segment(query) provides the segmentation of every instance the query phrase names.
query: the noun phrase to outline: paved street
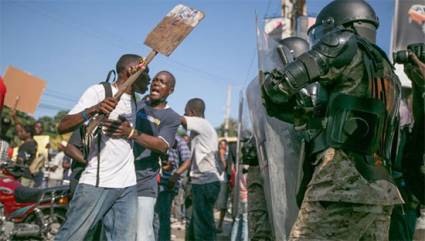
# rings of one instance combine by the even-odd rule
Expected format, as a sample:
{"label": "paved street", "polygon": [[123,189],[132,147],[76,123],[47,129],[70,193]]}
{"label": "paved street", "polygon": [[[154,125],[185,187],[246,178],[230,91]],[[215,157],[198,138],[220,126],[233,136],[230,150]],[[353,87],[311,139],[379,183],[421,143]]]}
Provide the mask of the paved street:
{"label": "paved street", "polygon": [[[185,225],[182,223],[177,221],[173,223],[172,222],[171,228],[172,226],[172,235],[171,240],[176,241],[184,241],[185,239]],[[232,225],[232,220],[229,214],[227,214],[225,218],[223,228],[223,232],[221,233],[217,233],[217,241],[228,241],[230,240],[230,236]],[[216,224],[218,219],[218,214],[216,211],[215,215],[216,219]]]}

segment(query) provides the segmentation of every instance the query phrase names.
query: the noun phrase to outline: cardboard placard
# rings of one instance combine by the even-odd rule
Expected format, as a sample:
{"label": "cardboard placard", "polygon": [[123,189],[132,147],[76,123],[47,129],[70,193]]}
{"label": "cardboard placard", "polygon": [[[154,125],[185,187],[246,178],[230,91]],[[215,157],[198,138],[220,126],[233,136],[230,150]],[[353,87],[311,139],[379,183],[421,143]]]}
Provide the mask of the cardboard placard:
{"label": "cardboard placard", "polygon": [[7,92],[5,98],[5,105],[11,108],[15,107],[18,97],[19,99],[15,109],[33,115],[39,103],[41,97],[45,89],[46,83],[45,81],[30,74],[11,66],[9,66],[6,71],[4,78],[4,82],[7,88]]}
{"label": "cardboard placard", "polygon": [[154,29],[150,32],[146,38],[144,43],[156,51],[167,56],[169,56],[174,50],[183,40],[199,23],[204,17],[204,13],[198,10],[179,4],[172,9]]}

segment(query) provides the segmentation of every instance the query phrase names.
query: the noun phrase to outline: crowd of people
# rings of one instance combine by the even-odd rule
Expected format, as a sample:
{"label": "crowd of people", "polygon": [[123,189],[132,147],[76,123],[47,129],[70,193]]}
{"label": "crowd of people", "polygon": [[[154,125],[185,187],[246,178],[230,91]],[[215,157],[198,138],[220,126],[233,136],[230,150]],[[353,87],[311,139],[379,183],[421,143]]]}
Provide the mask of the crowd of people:
{"label": "crowd of people", "polygon": [[[229,189],[229,180],[235,164],[230,158],[227,142],[223,140],[219,142],[216,130],[204,117],[205,103],[201,98],[192,98],[187,103],[184,115],[179,115],[168,105],[167,98],[175,90],[176,78],[168,71],[159,71],[151,80],[148,73],[148,68],[142,65],[142,57],[134,54],[126,54],[119,59],[116,66],[118,78],[113,84],[105,83],[93,85],[86,90],[77,103],[58,125],[58,133],[72,133],[68,141],[61,141],[55,154],[49,144],[44,147],[39,146],[33,135],[43,135],[41,122],[30,125],[22,125],[16,115],[12,113],[17,135],[22,142],[18,147],[15,163],[24,167],[25,174],[20,178],[22,185],[39,188],[69,184],[72,197],[65,222],[54,240],[82,240],[86,238],[114,240],[171,240],[171,215],[173,208],[175,216],[186,224],[187,240],[213,240],[222,229],[223,219],[228,209]],[[124,83],[139,69],[145,70],[131,87],[124,90],[117,99],[117,94]],[[221,213],[221,222],[216,229],[214,218],[215,206]],[[183,126],[189,135],[177,135],[178,126]],[[144,94],[149,86],[150,92],[142,99],[137,99],[135,93]],[[102,119],[102,124],[90,129],[94,119]],[[241,185],[241,190],[245,190],[244,200],[246,200],[246,190]],[[40,151],[46,149],[47,156]]]}
{"label": "crowd of people", "polygon": [[[180,114],[173,110],[167,98],[176,90],[177,80],[169,70],[160,71],[151,78],[141,56],[134,54],[124,54],[116,63],[117,80],[113,83],[105,82],[91,86],[83,93],[78,102],[58,124],[59,134],[71,133],[69,140],[60,143],[55,153],[49,144],[40,147],[35,137],[43,134],[41,122],[31,125],[22,124],[12,111],[12,121],[20,142],[14,162],[24,167],[21,184],[33,187],[49,187],[68,184],[72,195],[66,218],[54,240],[115,240],[162,241],[171,240],[171,219],[185,222],[186,240],[216,240],[218,233],[223,232],[223,224],[230,205],[235,207],[230,240],[274,240],[266,217],[258,212],[265,203],[255,137],[251,137],[242,146],[242,163],[237,161],[235,147],[224,139],[219,139],[216,130],[205,117],[206,103],[200,98],[188,99],[184,112]],[[292,125],[299,134],[306,146],[303,153],[305,165],[303,185],[297,198],[300,210],[289,235],[289,240],[412,240],[419,203],[424,204],[424,175],[423,171],[424,123],[425,42],[412,46],[404,70],[412,82],[412,90],[402,89],[400,82],[385,54],[375,43],[379,21],[373,9],[363,0],[342,1],[335,0],[322,10],[310,31],[313,48],[303,39],[284,39],[279,43],[290,51],[282,52],[289,55],[282,68],[266,72],[261,85],[263,104],[267,114]],[[0,156],[2,161],[13,158],[6,140],[0,142]],[[321,92],[312,96],[308,94],[310,84]],[[130,86],[124,85],[130,77],[137,80]],[[8,121],[2,119],[2,133]],[[215,209],[219,221],[215,223]],[[184,134],[177,133],[181,126]]]}
{"label": "crowd of people", "polygon": [[57,148],[54,150],[48,142],[46,146],[40,146],[36,140],[40,137],[49,137],[44,134],[43,127],[41,122],[35,122],[35,124],[23,124],[19,122],[16,116],[12,115],[12,119],[16,121],[14,126],[16,135],[20,142],[19,145],[15,147],[10,144],[11,141],[4,134],[11,126],[11,120],[6,117],[2,117],[2,131],[0,149],[2,154],[0,159],[1,163],[13,161],[18,165],[22,167],[22,176],[20,177],[20,181],[24,186],[40,188],[43,187],[52,187],[66,184],[70,181],[67,175],[71,172],[69,166],[72,160],[63,153],[68,143],[64,140],[59,143]]}

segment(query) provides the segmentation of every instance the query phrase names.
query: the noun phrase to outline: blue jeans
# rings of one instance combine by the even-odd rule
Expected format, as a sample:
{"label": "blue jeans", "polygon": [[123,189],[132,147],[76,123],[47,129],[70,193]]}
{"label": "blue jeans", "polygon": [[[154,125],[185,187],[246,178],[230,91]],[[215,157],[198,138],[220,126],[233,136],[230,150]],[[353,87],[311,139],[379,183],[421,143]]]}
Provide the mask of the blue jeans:
{"label": "blue jeans", "polygon": [[156,198],[150,197],[148,197],[138,196],[137,225],[137,241],[155,241],[154,228],[153,230],[154,213],[154,209],[156,201]]}
{"label": "blue jeans", "polygon": [[172,202],[176,194],[175,191],[162,190],[159,193],[157,201],[155,205],[154,229],[155,235],[155,240],[160,241],[169,241],[171,237],[171,222],[170,224],[171,212]]}
{"label": "blue jeans", "polygon": [[192,219],[190,225],[190,229],[193,233],[193,240],[198,241],[211,241],[216,240],[216,236],[214,218],[213,212],[214,206],[218,196],[220,189],[220,182],[215,182],[204,184],[192,184]]}
{"label": "blue jeans", "polygon": [[239,208],[237,216],[234,221],[232,228],[231,237],[231,241],[235,241],[239,240],[244,241],[248,241],[248,219],[247,206],[247,202],[243,202],[239,204]]}
{"label": "blue jeans", "polygon": [[106,240],[126,240],[134,241],[136,236],[137,192],[136,186],[124,188],[104,188],[86,184],[78,184],[68,210],[66,220],[54,240],[73,241],[78,241],[83,240],[86,235],[91,229],[95,228],[97,223],[101,220],[103,224]]}

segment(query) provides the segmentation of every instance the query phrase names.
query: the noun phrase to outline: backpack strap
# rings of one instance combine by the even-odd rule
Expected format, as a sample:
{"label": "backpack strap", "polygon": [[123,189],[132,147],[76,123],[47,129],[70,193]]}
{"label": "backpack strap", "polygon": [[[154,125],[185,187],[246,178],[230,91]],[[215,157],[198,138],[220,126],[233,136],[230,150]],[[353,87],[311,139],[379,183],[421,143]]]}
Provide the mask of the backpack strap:
{"label": "backpack strap", "polygon": [[102,82],[99,84],[102,84],[104,88],[105,94],[105,98],[112,97],[112,90],[111,83],[104,81],[106,82]]}
{"label": "backpack strap", "polygon": [[110,83],[109,82],[109,80],[112,74],[114,75],[114,79],[112,81],[113,83],[116,79],[116,74],[115,70],[110,70],[108,73],[107,77],[105,81],[106,82]]}
{"label": "backpack strap", "polygon": [[101,140],[101,132],[100,130],[96,137],[97,151],[97,162],[96,179],[96,187],[99,187],[100,177],[100,156]]}
{"label": "backpack strap", "polygon": [[[96,136],[97,154],[97,161],[96,180],[96,187],[100,186],[99,185],[100,179],[100,158],[101,138],[101,131],[99,131]],[[111,83],[108,82],[111,74],[116,72],[112,70],[108,73],[108,74],[106,81],[100,83],[104,88],[105,94],[105,98],[112,97],[112,90]]]}

